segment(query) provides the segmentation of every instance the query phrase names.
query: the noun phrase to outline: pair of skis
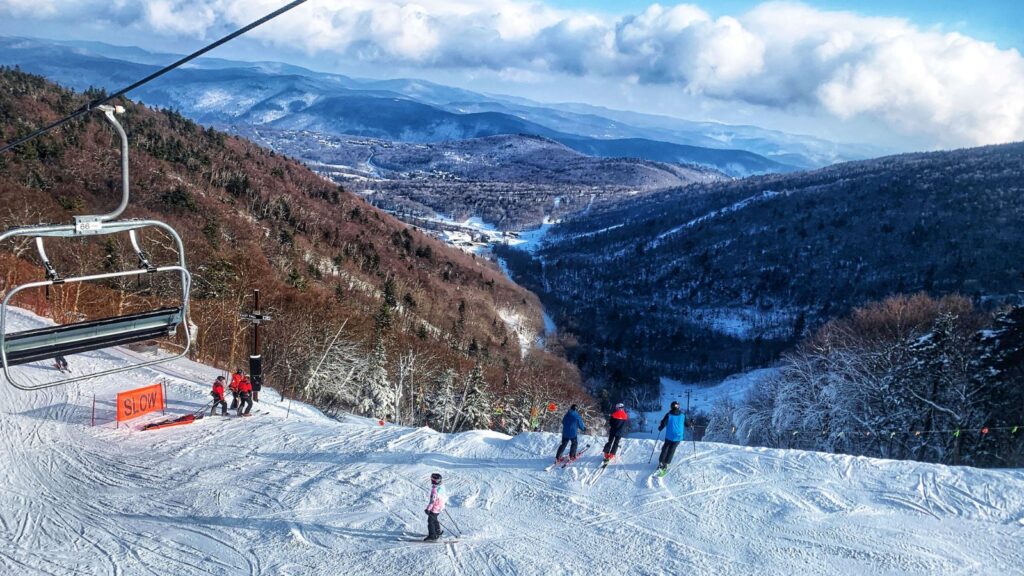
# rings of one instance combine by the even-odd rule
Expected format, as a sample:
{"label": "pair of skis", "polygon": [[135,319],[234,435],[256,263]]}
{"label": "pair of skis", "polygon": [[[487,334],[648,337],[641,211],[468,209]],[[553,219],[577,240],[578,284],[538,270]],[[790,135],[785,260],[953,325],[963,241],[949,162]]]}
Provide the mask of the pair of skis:
{"label": "pair of skis", "polygon": [[446,538],[439,538],[435,540],[430,540],[413,535],[405,537],[399,537],[397,540],[401,542],[406,542],[428,544],[450,544],[459,542],[459,538],[454,537]]}
{"label": "pair of skis", "polygon": [[611,462],[619,457],[618,455],[612,454],[610,458],[608,454],[605,454],[602,463],[598,467],[590,480],[586,483],[592,486],[603,476]]}
{"label": "pair of skis", "polygon": [[552,464],[545,469],[545,471],[549,471],[555,468],[555,467],[566,468],[583,456],[585,452],[590,448],[590,444],[586,444],[574,457],[565,457],[558,459]]}

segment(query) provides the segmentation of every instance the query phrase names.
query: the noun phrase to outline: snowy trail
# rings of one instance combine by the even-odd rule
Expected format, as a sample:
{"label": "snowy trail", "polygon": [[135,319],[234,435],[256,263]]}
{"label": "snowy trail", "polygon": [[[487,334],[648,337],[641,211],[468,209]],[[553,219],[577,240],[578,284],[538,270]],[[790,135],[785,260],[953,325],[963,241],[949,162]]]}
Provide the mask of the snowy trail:
{"label": "snowy trail", "polygon": [[653,248],[659,245],[662,240],[683,230],[692,228],[703,222],[734,212],[742,210],[751,205],[759,202],[771,199],[781,194],[780,192],[767,190],[719,209],[714,210],[669,230],[661,233],[654,240],[649,243],[649,247]]}
{"label": "snowy trail", "polygon": [[[288,419],[274,392],[255,407],[265,413],[246,419],[212,417],[188,426],[145,432],[110,424],[114,392],[165,378],[176,411],[202,406],[215,369],[180,361],[161,371],[143,370],[91,383],[30,393],[0,385],[0,479],[0,574],[284,574],[525,574],[894,574],[1024,573],[1024,472],[979,470],[711,444],[681,447],[675,464],[664,479],[651,478],[651,441],[626,439],[618,458],[597,478],[598,450],[568,468],[545,472],[558,439],[549,434],[526,434],[513,438],[485,431],[446,436],[424,429],[383,426],[354,416],[338,422],[296,402]],[[435,470],[445,475],[454,519],[466,534],[457,544],[433,545],[399,540],[424,533],[428,475]],[[129,353],[115,352],[72,357],[72,367],[126,362]],[[102,402],[103,425],[89,427],[92,393]],[[29,367],[26,373],[37,380],[53,376],[49,370]],[[587,438],[598,448],[603,439]]]}

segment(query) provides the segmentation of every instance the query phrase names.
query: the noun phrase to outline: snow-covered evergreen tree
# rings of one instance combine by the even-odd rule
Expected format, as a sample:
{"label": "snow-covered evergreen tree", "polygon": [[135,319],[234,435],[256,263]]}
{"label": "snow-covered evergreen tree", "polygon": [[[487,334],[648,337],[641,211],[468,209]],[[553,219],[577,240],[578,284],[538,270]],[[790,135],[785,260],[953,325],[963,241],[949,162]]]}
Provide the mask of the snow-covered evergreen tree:
{"label": "snow-covered evergreen tree", "polygon": [[515,391],[512,386],[510,374],[506,371],[501,387],[500,398],[495,400],[495,413],[498,417],[496,424],[502,432],[513,435],[529,429],[529,401],[525,394]]}
{"label": "snow-covered evergreen tree", "polygon": [[394,388],[390,382],[387,370],[387,358],[383,338],[378,336],[364,376],[364,385],[357,406],[357,411],[366,416],[388,420],[394,418],[396,400]]}
{"label": "snow-covered evergreen tree", "polygon": [[992,329],[981,332],[978,337],[980,352],[975,372],[976,378],[990,383],[988,403],[1001,409],[993,410],[986,424],[996,430],[990,441],[982,442],[979,448],[990,461],[998,462],[1003,465],[1018,466],[1024,461],[1024,307],[1015,307],[996,314]]}
{"label": "snow-covered evergreen tree", "polygon": [[740,444],[775,447],[779,446],[779,436],[772,422],[772,415],[776,410],[776,390],[779,384],[780,378],[770,378],[750,390],[745,399],[736,409],[734,415],[734,423],[737,427],[736,436]]}
{"label": "snow-covered evergreen tree", "polygon": [[1015,307],[995,314],[992,330],[983,331],[979,336],[981,350],[979,364],[990,378],[1003,379],[1009,377],[1019,376],[1024,370],[1024,307]]}
{"label": "snow-covered evergreen tree", "polygon": [[[916,412],[924,415],[923,430],[929,432],[961,429],[968,427],[981,427],[989,416],[988,395],[991,381],[973,377],[975,359],[977,352],[972,333],[964,330],[957,316],[943,312],[935,321],[931,330],[912,345],[913,359],[908,371],[910,378],[908,384],[911,395],[918,405]],[[931,433],[926,444],[922,443],[916,459],[954,463],[960,463],[962,457],[973,450],[974,446],[964,447],[965,436],[937,433]],[[906,422],[907,430],[916,422]]]}
{"label": "snow-covered evergreen tree", "polygon": [[734,431],[734,417],[736,410],[736,405],[730,398],[726,397],[714,403],[710,414],[708,424],[702,440],[706,441],[724,443],[737,443],[736,435]]}
{"label": "snow-covered evergreen tree", "polygon": [[306,384],[301,390],[301,397],[308,400],[313,400],[321,404],[328,411],[338,408],[347,408],[355,404],[358,393],[356,382],[365,369],[365,351],[355,343],[342,337],[343,328],[339,330],[325,343],[327,347],[317,362],[310,364],[305,380]]}
{"label": "snow-covered evergreen tree", "polygon": [[467,377],[465,402],[463,407],[462,422],[471,429],[489,429],[491,424],[492,406],[491,396],[487,390],[487,385],[484,379],[481,366],[477,364]]}
{"label": "snow-covered evergreen tree", "polygon": [[458,416],[458,399],[455,394],[454,385],[456,377],[455,371],[450,368],[443,371],[437,378],[433,392],[427,399],[429,418],[433,426],[441,432],[450,432]]}

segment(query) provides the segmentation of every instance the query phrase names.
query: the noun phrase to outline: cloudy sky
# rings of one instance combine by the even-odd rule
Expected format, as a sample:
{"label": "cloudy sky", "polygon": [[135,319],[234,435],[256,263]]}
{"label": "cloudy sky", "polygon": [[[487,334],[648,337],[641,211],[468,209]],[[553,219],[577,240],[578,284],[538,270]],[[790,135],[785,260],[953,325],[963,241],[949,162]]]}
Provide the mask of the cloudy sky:
{"label": "cloudy sky", "polygon": [[[1024,140],[1024,31],[1024,3],[1019,0],[891,0],[776,2],[729,0],[689,4],[654,4],[637,0],[417,0],[310,0],[305,6],[214,54],[225,57],[287,61],[319,69],[367,77],[416,77],[487,92],[517,95],[549,102],[575,101],[692,119],[751,124],[852,142],[865,142],[900,150],[943,148]],[[186,52],[285,3],[279,0],[0,0],[0,34],[65,39],[86,39],[136,45],[153,50]]]}

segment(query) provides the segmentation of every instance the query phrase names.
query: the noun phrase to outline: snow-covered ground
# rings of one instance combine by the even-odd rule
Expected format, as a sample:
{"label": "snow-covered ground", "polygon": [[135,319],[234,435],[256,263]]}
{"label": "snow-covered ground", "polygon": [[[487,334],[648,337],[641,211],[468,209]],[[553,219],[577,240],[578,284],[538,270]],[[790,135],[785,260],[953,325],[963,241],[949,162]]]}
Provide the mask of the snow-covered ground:
{"label": "snow-covered ground", "polygon": [[549,216],[545,216],[541,225],[537,228],[520,233],[518,239],[509,242],[509,244],[526,251],[530,253],[535,253],[541,246],[546,236],[553,225],[558,224],[561,220],[552,220]]}
{"label": "snow-covered ground", "polygon": [[505,307],[497,309],[499,316],[503,321],[516,336],[520,345],[522,358],[526,358],[527,355],[536,342],[538,337],[535,329],[531,327],[528,319],[514,309]]}
{"label": "snow-covered ground", "polygon": [[[525,434],[512,438],[488,431],[449,435],[349,418],[338,422],[299,402],[288,408],[266,389],[252,419],[209,417],[191,425],[146,432],[110,424],[115,392],[165,379],[174,413],[197,409],[207,401],[208,382],[218,371],[188,362],[176,362],[164,368],[140,370],[90,383],[28,393],[0,384],[0,574],[193,575],[437,574],[532,575],[567,574],[815,574],[885,575],[1021,574],[1024,560],[1024,472],[983,470],[699,443],[681,450],[666,479],[650,479],[652,441],[627,440],[617,461],[598,479],[596,445],[573,468],[545,472],[558,438],[548,434]],[[457,544],[430,544],[400,541],[406,535],[424,533],[428,475],[436,470],[445,476],[452,502],[444,523],[465,533]],[[73,370],[128,362],[130,353],[114,350],[69,357]],[[23,370],[35,382],[54,374],[42,366]],[[89,427],[92,394],[96,394],[100,424]],[[14,320],[23,327],[30,321],[22,314]]]}
{"label": "snow-covered ground", "polygon": [[678,401],[685,409],[688,391],[691,410],[709,412],[715,403],[726,398],[736,401],[742,400],[748,391],[757,383],[775,376],[778,372],[778,368],[765,368],[737,374],[727,377],[720,383],[712,385],[690,384],[685,383],[665,377],[661,378],[663,404],[666,409],[672,401]]}
{"label": "snow-covered ground", "polygon": [[635,438],[659,438],[657,426],[673,401],[678,401],[685,412],[688,404],[692,412],[710,413],[713,406],[720,400],[728,398],[737,401],[742,400],[750,389],[758,382],[774,376],[777,372],[777,368],[765,368],[732,375],[716,384],[702,383],[686,383],[666,377],[660,378],[661,393],[658,400],[659,410],[652,412],[640,412],[634,416],[637,420],[630,435]]}
{"label": "snow-covered ground", "polygon": [[451,245],[472,253],[480,253],[495,244],[504,244],[533,253],[537,250],[551,227],[559,221],[545,217],[541,226],[534,229],[520,232],[512,232],[500,230],[478,217],[473,217],[459,221],[442,214],[431,217],[420,217],[423,220],[436,222],[455,229],[445,230],[439,234],[440,239]]}

